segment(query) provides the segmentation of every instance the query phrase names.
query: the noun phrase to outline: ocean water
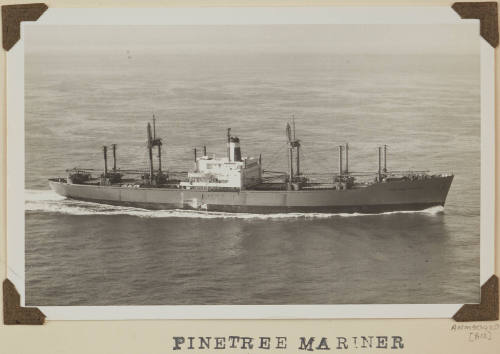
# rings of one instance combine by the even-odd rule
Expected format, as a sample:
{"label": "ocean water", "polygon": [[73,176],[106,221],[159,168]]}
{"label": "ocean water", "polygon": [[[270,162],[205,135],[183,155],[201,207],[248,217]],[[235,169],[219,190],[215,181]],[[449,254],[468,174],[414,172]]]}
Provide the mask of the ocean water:
{"label": "ocean water", "polygon": [[[178,55],[159,51],[132,51],[110,48],[103,50],[48,53],[30,52],[25,57],[26,238],[26,303],[30,305],[153,305],[184,304],[339,304],[380,303],[470,303],[479,302],[479,207],[480,177],[479,56],[391,55],[342,55],[307,53]],[[101,145],[118,144],[118,168],[146,168],[146,124],[154,113],[158,119],[157,131],[164,141],[163,165],[171,170],[186,171],[192,167],[193,147],[207,146],[209,154],[224,155],[226,127],[241,139],[243,155],[262,156],[265,169],[286,171],[285,124],[294,115],[303,153],[301,163],[304,173],[337,172],[337,145],[350,142],[350,171],[377,171],[377,145],[389,145],[388,168],[453,172],[455,176],[445,207],[416,212],[372,214],[296,214],[256,215],[173,210],[152,211],[67,200],[48,190],[47,178],[65,176],[65,169],[74,167],[103,168]]]}

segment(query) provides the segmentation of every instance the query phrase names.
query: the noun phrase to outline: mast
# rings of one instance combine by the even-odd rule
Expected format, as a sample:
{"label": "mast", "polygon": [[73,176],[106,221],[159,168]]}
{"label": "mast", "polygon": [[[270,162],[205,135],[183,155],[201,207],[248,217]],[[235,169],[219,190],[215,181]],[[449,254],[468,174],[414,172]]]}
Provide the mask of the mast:
{"label": "mast", "polygon": [[289,186],[291,189],[291,185],[293,180],[293,145],[291,128],[289,123],[287,123],[286,128],[286,133],[288,141],[289,149],[288,148],[289,156]]}
{"label": "mast", "polygon": [[290,152],[290,159],[291,179],[293,179],[293,152],[296,148],[295,164],[296,162],[295,176],[300,176],[300,140],[296,139],[296,135],[295,122],[294,115],[292,115],[292,127],[287,123],[287,136],[289,144]]}
{"label": "mast", "polygon": [[343,174],[343,146],[341,145],[339,145],[339,175],[342,176]]}
{"label": "mast", "polygon": [[153,160],[153,149],[156,145],[158,148],[158,171],[157,182],[162,183],[163,178],[160,176],[164,176],[162,174],[162,140],[161,138],[156,138],[156,118],[153,113],[153,132],[150,124],[148,121],[147,128],[147,143],[149,159],[149,181],[152,185],[155,180]]}
{"label": "mast", "polygon": [[113,171],[116,172],[116,144],[112,144],[113,158]]}
{"label": "mast", "polygon": [[162,172],[162,168],[161,155],[161,145],[162,145],[161,141],[159,141],[158,146],[158,166],[159,174],[163,173]]}
{"label": "mast", "polygon": [[203,147],[203,156],[207,156],[207,149],[205,144]]}
{"label": "mast", "polygon": [[197,160],[197,148],[195,148],[197,147],[193,148],[194,156],[194,162],[198,161]]}
{"label": "mast", "polygon": [[380,145],[378,148],[378,177],[379,183],[381,180],[381,162],[382,148]]}
{"label": "mast", "polygon": [[156,118],[154,114],[153,115],[153,128],[154,145],[155,143],[158,147],[158,172],[160,176],[162,173],[162,164],[161,157],[162,141],[160,138],[156,138]]}
{"label": "mast", "polygon": [[349,156],[349,146],[347,142],[345,145],[345,155],[346,159],[345,168],[345,173],[348,174]]}
{"label": "mast", "polygon": [[227,156],[229,162],[230,160],[230,134],[231,128],[227,128]]}
{"label": "mast", "polygon": [[297,144],[296,147],[296,176],[299,176],[300,174],[300,144]]}
{"label": "mast", "polygon": [[156,119],[154,113],[153,116],[153,140],[156,140],[156,124],[155,126]]}
{"label": "mast", "polygon": [[296,133],[295,120],[294,115],[292,115],[293,135],[293,140],[292,144],[296,149],[296,176],[299,176],[300,174],[300,144],[299,140],[296,139]]}
{"label": "mast", "polygon": [[383,172],[386,173],[387,171],[387,145],[384,145],[384,165]]}
{"label": "mast", "polygon": [[107,146],[103,146],[104,164],[104,182],[105,184],[106,180],[108,174],[107,157]]}
{"label": "mast", "polygon": [[153,154],[152,152],[153,142],[151,129],[151,125],[148,121],[147,130],[148,142],[149,162],[149,167],[150,171],[149,176],[150,184],[153,184],[154,175],[153,164]]}

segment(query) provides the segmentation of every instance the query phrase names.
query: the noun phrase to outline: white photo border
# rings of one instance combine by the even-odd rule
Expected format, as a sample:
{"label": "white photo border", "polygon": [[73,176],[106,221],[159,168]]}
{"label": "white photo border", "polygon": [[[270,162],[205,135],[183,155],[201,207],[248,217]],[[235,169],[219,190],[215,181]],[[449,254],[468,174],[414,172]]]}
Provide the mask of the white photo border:
{"label": "white photo border", "polygon": [[[60,25],[235,25],[258,24],[449,24],[476,23],[479,37],[479,20],[464,20],[450,7],[333,7],[326,7],[172,8],[80,8],[50,8],[35,22],[21,22],[21,38],[7,54],[7,222],[7,275],[19,291],[21,298],[21,306],[25,306],[25,220],[24,175],[25,171],[24,116],[24,27],[29,26]],[[271,305],[133,306],[39,306],[40,310],[46,315],[48,320],[116,320],[139,319],[293,319],[336,318],[451,318],[463,304],[360,304],[354,305]],[[481,120],[481,199],[480,232],[480,285],[484,284],[494,273],[495,211],[495,92],[494,49],[480,36]]]}

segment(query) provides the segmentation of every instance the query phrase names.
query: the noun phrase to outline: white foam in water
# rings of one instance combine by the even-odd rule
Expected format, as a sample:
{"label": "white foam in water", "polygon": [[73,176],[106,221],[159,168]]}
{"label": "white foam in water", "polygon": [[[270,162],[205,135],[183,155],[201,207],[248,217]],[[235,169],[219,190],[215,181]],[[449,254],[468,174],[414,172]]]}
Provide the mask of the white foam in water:
{"label": "white foam in water", "polygon": [[295,219],[299,218],[310,219],[321,219],[335,217],[354,217],[376,215],[384,215],[410,213],[422,213],[430,215],[435,215],[443,212],[444,208],[440,206],[433,207],[419,211],[396,211],[373,214],[353,213],[289,213],[267,214],[235,213],[186,210],[177,209],[173,210],[150,210],[138,208],[117,206],[73,200],[60,196],[51,190],[25,190],[25,210],[31,212],[37,212],[58,213],[72,215],[127,215],[148,218],[166,218],[170,217],[215,219],[220,218],[255,219]]}
{"label": "white foam in water", "polygon": [[65,200],[66,198],[62,196],[58,195],[58,194],[51,190],[25,190],[25,200],[28,201],[54,201]]}

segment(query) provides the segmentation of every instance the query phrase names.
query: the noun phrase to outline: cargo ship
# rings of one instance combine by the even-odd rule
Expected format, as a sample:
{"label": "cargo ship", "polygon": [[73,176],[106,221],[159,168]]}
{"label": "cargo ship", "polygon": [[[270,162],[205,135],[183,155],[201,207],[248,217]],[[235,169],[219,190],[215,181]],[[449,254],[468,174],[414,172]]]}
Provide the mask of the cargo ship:
{"label": "cargo ship", "polygon": [[113,167],[108,168],[108,146],[103,146],[104,169],[74,168],[66,170],[68,176],[49,179],[50,187],[59,195],[73,199],[92,202],[157,210],[172,209],[185,209],[223,212],[264,213],[376,213],[394,211],[417,211],[436,206],[444,206],[454,176],[450,173],[431,174],[427,171],[388,171],[387,166],[387,145],[378,147],[378,170],[371,173],[357,173],[349,170],[349,144],[338,145],[339,161],[338,173],[322,173],[323,180],[301,173],[301,141],[295,137],[295,121],[288,122],[285,129],[288,170],[283,172],[263,169],[262,157],[242,157],[240,139],[236,136],[231,135],[231,128],[227,129],[226,157],[208,156],[206,146],[198,154],[198,149],[194,148],[194,167],[192,171],[178,172],[162,169],[162,139],[156,136],[156,121],[153,115],[153,121],[147,123],[147,138],[148,168],[144,170],[129,170],[117,168],[116,162],[117,144],[112,144]]}

